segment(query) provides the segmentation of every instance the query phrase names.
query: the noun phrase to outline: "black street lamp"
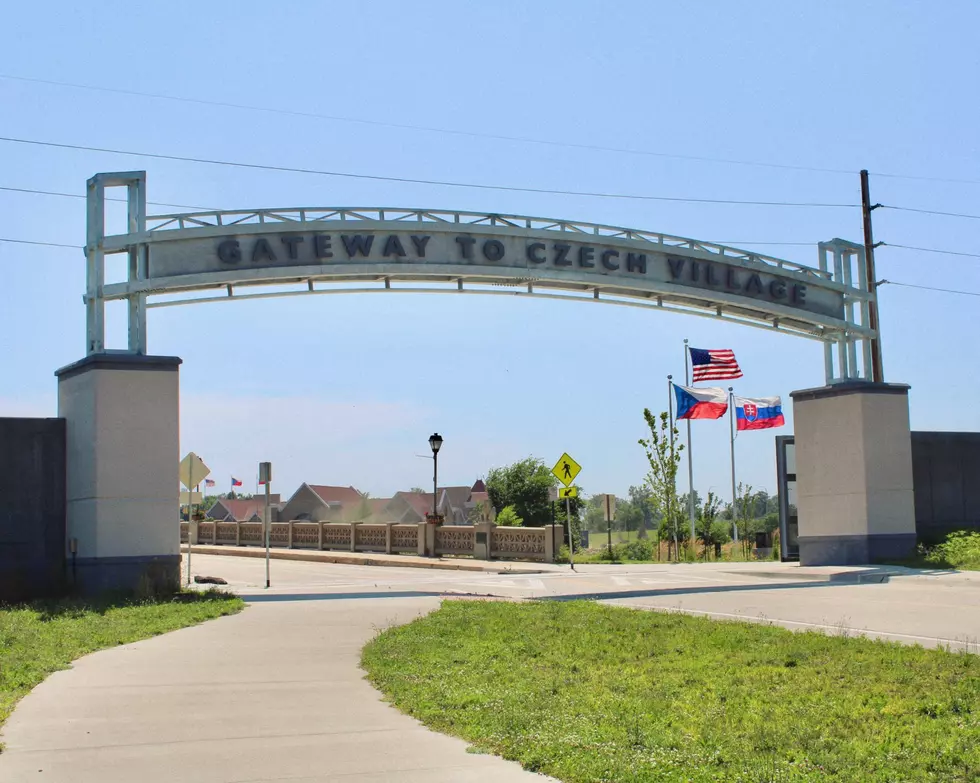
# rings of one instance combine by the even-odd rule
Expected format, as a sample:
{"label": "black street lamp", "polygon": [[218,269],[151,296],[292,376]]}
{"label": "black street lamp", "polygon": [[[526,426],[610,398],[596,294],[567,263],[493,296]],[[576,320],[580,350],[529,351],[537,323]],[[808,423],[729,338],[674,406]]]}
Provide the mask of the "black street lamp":
{"label": "black street lamp", "polygon": [[433,517],[437,516],[437,506],[438,500],[437,491],[437,465],[438,453],[443,442],[442,436],[435,432],[429,439],[429,444],[433,454],[434,467],[433,480],[434,491],[433,494]]}

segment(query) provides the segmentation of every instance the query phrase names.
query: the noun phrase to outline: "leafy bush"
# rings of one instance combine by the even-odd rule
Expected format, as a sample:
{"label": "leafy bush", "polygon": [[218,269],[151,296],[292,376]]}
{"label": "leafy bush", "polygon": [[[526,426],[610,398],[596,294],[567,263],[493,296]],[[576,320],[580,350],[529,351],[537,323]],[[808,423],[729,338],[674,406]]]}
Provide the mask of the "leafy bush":
{"label": "leafy bush", "polygon": [[925,561],[938,566],[946,566],[956,568],[980,569],[980,531],[957,531],[949,534],[944,541],[925,553]]}
{"label": "leafy bush", "polygon": [[523,525],[523,518],[518,515],[514,505],[509,505],[502,509],[495,519],[497,526],[519,526]]}

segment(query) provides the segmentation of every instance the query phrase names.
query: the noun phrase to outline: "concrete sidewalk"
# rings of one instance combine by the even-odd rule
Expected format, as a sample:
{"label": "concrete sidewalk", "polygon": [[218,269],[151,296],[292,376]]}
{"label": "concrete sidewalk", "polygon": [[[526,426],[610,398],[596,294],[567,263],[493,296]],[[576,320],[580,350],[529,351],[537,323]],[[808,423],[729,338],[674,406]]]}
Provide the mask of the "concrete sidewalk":
{"label": "concrete sidewalk", "polygon": [[[395,567],[405,567],[492,573],[538,574],[560,567],[553,564],[508,560],[485,561],[459,557],[424,557],[415,555],[341,551],[337,550],[310,550],[279,548],[270,548],[270,558],[275,559],[312,562]],[[192,559],[194,554],[257,558],[265,558],[265,548],[202,544],[193,546]],[[181,546],[181,553],[187,553],[187,544]]]}
{"label": "concrete sidewalk", "polygon": [[325,594],[318,601],[273,600],[250,606],[241,614],[81,658],[71,669],[53,674],[20,703],[0,736],[7,748],[0,756],[0,780],[13,782],[76,783],[243,783],[350,781],[360,783],[511,783],[549,780],[496,757],[468,753],[466,742],[434,733],[382,702],[358,667],[360,650],[379,628],[406,622],[439,606],[439,598],[380,597],[368,600]]}

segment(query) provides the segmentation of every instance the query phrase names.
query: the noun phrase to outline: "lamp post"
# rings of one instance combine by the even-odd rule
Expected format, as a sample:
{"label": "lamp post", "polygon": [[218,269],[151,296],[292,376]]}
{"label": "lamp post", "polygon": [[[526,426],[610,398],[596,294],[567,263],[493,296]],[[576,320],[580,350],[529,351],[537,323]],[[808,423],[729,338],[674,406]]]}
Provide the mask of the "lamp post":
{"label": "lamp post", "polygon": [[429,437],[429,444],[432,451],[434,468],[433,473],[433,516],[437,517],[437,506],[438,502],[437,489],[437,464],[438,454],[444,439],[437,433],[435,433]]}

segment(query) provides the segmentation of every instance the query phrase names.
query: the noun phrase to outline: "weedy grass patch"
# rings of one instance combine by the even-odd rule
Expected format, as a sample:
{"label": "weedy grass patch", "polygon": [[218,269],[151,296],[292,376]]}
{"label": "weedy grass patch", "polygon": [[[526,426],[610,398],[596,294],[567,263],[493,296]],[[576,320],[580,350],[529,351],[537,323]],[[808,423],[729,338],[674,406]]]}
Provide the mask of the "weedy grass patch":
{"label": "weedy grass patch", "polygon": [[866,783],[980,780],[980,656],[861,638],[792,632],[778,627],[612,607],[588,602],[494,603],[448,601],[438,611],[405,626],[385,630],[363,649],[362,663],[370,679],[394,705],[434,729],[466,739],[479,751],[494,753],[567,782],[625,781],[690,782],[860,781]]}

